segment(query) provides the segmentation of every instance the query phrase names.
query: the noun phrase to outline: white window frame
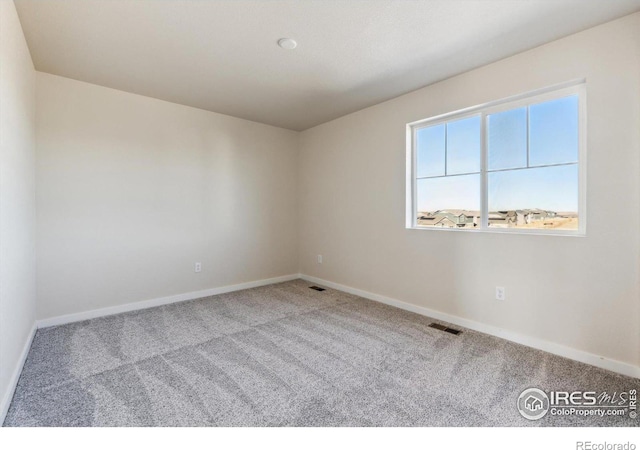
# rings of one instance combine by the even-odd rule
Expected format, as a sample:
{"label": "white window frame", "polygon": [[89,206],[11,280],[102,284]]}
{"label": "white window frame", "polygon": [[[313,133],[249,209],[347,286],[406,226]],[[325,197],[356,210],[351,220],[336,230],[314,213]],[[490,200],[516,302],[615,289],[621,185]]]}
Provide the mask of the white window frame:
{"label": "white window frame", "polygon": [[[586,223],[587,213],[586,190],[587,180],[586,170],[587,166],[586,133],[586,80],[576,80],[487,103],[413,122],[406,124],[406,229],[466,232],[548,235],[573,236],[586,236]],[[492,228],[488,226],[488,179],[486,117],[491,114],[536,104],[573,95],[578,95],[578,230],[570,230],[509,228]],[[417,225],[417,154],[415,146],[417,130],[475,116],[481,116],[481,144],[480,193],[481,197],[480,222],[478,228],[446,228],[422,226]]]}

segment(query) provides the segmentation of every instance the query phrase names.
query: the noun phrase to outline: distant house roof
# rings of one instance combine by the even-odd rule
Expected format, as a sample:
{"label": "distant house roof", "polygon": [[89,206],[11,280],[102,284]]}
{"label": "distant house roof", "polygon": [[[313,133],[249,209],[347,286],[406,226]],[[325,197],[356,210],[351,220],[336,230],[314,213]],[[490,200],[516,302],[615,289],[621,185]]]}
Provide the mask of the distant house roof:
{"label": "distant house roof", "polygon": [[446,221],[450,222],[453,225],[457,224],[447,216],[442,216],[431,225],[436,225],[442,223],[443,223]]}
{"label": "distant house roof", "polygon": [[438,213],[446,213],[451,214],[457,216],[464,215],[468,217],[472,217],[481,215],[479,211],[468,210],[456,209],[447,209],[445,210],[439,210]]}

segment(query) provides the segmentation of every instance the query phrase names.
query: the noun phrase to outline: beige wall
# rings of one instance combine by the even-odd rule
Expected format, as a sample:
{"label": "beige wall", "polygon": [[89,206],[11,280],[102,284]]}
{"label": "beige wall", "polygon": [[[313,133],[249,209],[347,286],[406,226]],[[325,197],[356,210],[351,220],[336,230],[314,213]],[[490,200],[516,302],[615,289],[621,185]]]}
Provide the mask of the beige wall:
{"label": "beige wall", "polygon": [[[640,14],[636,14],[557,41],[305,131],[301,135],[300,172],[300,269],[302,273],[370,292],[638,366],[640,362],[639,239],[640,148]],[[588,128],[588,234],[586,238],[410,230],[405,229],[405,123],[579,78],[587,78]],[[496,285],[507,287],[507,301],[499,302],[494,299]],[[323,265],[316,264],[316,254],[324,255]]]}
{"label": "beige wall", "polygon": [[[297,273],[297,202],[296,198],[298,133],[46,74],[37,73],[37,100],[38,318],[45,318],[290,274]],[[203,264],[202,273],[193,273],[196,260]]]}
{"label": "beige wall", "polygon": [[13,2],[0,0],[0,403],[0,423],[13,393],[14,375],[35,321],[35,129],[35,72]]}

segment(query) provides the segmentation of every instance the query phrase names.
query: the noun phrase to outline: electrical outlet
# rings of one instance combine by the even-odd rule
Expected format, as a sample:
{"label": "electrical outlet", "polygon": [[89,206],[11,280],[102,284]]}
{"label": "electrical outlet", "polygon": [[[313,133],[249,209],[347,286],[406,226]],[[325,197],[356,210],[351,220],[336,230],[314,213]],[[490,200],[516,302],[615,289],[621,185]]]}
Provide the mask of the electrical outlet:
{"label": "electrical outlet", "polygon": [[496,287],[496,295],[495,293],[496,300],[500,300],[501,301],[506,300],[506,294],[505,287]]}
{"label": "electrical outlet", "polygon": [[323,263],[323,259],[322,255],[317,255],[317,262],[318,264],[322,264]]}
{"label": "electrical outlet", "polygon": [[196,262],[194,268],[195,273],[200,273],[202,269],[202,266],[200,262]]}

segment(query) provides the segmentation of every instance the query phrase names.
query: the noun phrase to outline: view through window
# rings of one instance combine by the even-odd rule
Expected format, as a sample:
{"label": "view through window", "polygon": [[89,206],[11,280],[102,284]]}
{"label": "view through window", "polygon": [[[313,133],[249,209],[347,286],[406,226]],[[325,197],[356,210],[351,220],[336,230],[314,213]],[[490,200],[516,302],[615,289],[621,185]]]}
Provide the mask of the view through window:
{"label": "view through window", "polygon": [[578,231],[585,228],[580,226],[580,187],[581,105],[584,87],[580,85],[519,100],[449,115],[445,119],[423,121],[409,126],[411,137],[412,226],[464,229],[499,229]]}

